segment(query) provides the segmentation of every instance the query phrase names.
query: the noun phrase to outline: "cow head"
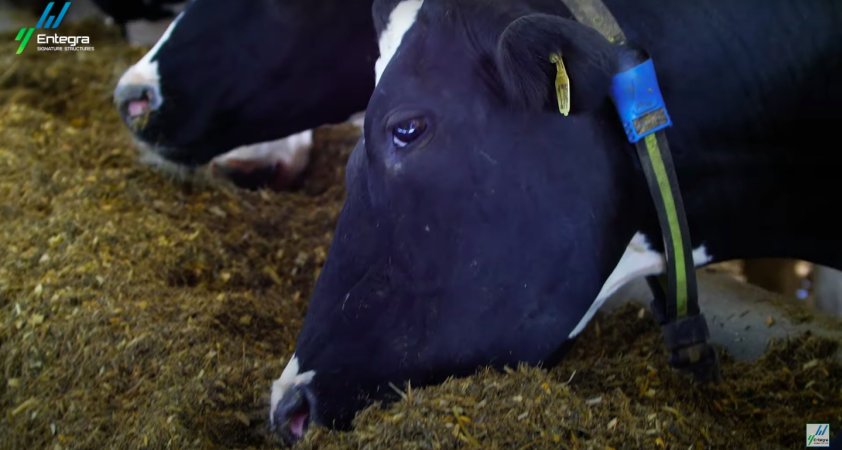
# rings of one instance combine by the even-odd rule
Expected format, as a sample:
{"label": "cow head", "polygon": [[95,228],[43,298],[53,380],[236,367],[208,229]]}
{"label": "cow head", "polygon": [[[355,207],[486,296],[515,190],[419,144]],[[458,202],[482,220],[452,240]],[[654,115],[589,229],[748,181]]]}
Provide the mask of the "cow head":
{"label": "cow head", "polygon": [[[270,422],[283,436],[299,438],[309,419],[334,427],[347,426],[357,410],[373,400],[386,398],[408,380],[415,386],[439,382],[449,376],[468,375],[481,366],[553,363],[560,357],[629,243],[641,214],[635,207],[647,194],[607,95],[618,51],[595,31],[566,18],[527,13],[499,2],[407,1],[393,8],[412,17],[382,22],[405,24],[390,61],[377,63],[384,69],[367,110],[364,138],[356,147],[347,166],[347,197],[326,263],[315,288],[293,358],[273,387]],[[552,53],[562,54],[571,81],[572,113],[567,118],[559,114],[554,95],[555,66],[549,61]],[[390,30],[380,29],[381,43]]]}
{"label": "cow head", "polygon": [[224,152],[243,145],[277,139],[327,123],[341,122],[364,108],[373,86],[372,68],[377,49],[370,14],[371,0],[328,0],[315,3],[308,0],[258,0],[252,1],[194,0],[173,23],[152,50],[123,75],[115,91],[115,101],[123,118],[138,140],[166,160],[185,165],[201,164]]}

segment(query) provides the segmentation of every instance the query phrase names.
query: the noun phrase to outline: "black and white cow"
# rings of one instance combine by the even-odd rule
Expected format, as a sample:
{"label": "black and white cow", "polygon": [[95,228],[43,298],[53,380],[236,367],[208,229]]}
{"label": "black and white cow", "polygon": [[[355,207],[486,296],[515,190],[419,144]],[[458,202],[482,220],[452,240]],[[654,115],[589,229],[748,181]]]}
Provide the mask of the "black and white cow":
{"label": "black and white cow", "polygon": [[[238,168],[237,160],[260,158],[272,168],[265,175],[273,185],[283,185],[296,176],[307,164],[312,128],[325,124],[343,122],[353,114],[364,109],[374,85],[373,66],[378,50],[371,17],[371,0],[329,0],[314,2],[307,0],[265,0],[257,1],[195,0],[175,20],[150,52],[122,76],[115,91],[115,101],[122,116],[153,160],[185,166],[201,165],[232,149],[239,150],[220,162],[220,166]],[[287,137],[284,141],[265,143]]]}
{"label": "black and white cow", "polygon": [[[575,21],[561,0],[383,0],[373,6],[383,51],[377,85],[367,109],[364,135],[347,166],[347,198],[326,263],[315,288],[294,355],[272,389],[270,422],[282,436],[293,440],[302,436],[309,421],[344,428],[363,405],[390,395],[389,383],[419,386],[474,372],[479,367],[556,362],[610,292],[633,277],[661,273],[664,265],[656,213],[633,147],[628,142],[608,96],[611,79],[628,50],[609,43],[599,33]],[[840,192],[835,139],[842,123],[842,3],[834,1],[793,2],[780,0],[665,2],[658,0],[604,0],[630,40],[651,53],[675,126],[668,131],[692,233],[696,265],[735,258],[774,256],[802,258],[842,268],[842,218],[826,207]],[[559,115],[553,88],[555,67],[548,58],[560,52],[570,76],[572,107],[569,117]]]}

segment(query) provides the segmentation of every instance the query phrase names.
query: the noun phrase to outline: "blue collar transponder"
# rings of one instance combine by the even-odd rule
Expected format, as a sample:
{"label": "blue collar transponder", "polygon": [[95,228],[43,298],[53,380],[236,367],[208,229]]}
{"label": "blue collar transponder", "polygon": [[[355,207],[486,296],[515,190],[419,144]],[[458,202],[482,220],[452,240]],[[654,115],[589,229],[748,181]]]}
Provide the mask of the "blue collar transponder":
{"label": "blue collar transponder", "polygon": [[611,95],[629,141],[634,145],[648,135],[672,126],[672,122],[666,108],[658,83],[653,62],[648,57],[645,61],[629,69],[615,75],[612,80]]}

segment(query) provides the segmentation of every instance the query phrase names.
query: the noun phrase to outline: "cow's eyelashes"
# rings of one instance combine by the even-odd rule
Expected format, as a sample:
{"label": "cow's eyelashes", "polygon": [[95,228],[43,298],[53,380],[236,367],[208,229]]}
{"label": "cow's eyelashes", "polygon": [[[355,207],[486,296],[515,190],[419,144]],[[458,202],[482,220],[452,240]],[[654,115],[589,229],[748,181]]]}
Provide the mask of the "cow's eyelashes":
{"label": "cow's eyelashes", "polygon": [[391,130],[393,143],[398,148],[404,148],[414,142],[422,136],[427,129],[427,121],[421,117],[417,117],[398,122],[392,126]]}

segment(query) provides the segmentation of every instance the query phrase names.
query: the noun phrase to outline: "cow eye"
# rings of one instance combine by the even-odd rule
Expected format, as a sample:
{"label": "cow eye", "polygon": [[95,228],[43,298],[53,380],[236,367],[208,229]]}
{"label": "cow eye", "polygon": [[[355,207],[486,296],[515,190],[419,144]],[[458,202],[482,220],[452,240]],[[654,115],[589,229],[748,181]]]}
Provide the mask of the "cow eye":
{"label": "cow eye", "polygon": [[419,117],[402,121],[394,125],[392,129],[393,142],[396,147],[400,148],[404,148],[421,137],[427,128],[427,123],[425,119]]}

